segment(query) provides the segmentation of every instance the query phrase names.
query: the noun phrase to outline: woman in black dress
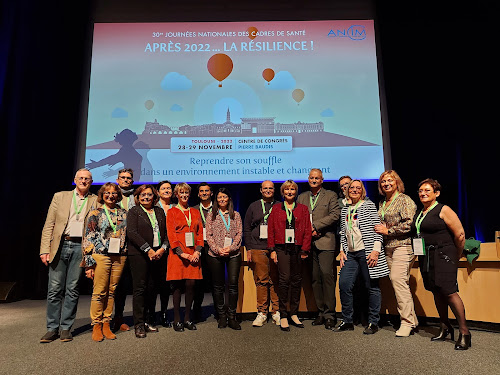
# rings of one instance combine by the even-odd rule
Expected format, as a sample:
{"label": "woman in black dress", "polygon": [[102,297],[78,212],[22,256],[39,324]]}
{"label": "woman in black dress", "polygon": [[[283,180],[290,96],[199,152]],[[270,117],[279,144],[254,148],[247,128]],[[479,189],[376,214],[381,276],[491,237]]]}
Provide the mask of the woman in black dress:
{"label": "woman in black dress", "polygon": [[440,318],[441,326],[439,334],[431,339],[431,341],[444,341],[449,334],[454,341],[454,331],[448,318],[448,305],[456,317],[459,327],[459,336],[455,346],[455,350],[467,350],[471,345],[471,335],[466,324],[465,311],[464,305],[458,293],[457,273],[458,265],[465,243],[465,236],[463,227],[457,215],[450,207],[438,203],[436,198],[440,196],[441,185],[435,180],[427,179],[419,184],[418,194],[424,208],[416,212],[413,222],[416,236],[413,240],[414,250],[416,254],[422,253],[418,249],[425,249],[425,255],[419,255],[419,262],[425,288],[433,293],[436,306]]}

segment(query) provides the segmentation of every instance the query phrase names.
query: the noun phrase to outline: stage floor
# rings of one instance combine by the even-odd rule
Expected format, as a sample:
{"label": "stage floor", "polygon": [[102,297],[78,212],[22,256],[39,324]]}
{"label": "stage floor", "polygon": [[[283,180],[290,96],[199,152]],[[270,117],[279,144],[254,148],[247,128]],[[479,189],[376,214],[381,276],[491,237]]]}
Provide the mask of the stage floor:
{"label": "stage floor", "polygon": [[[404,371],[411,374],[471,374],[500,373],[500,333],[472,330],[472,347],[466,352],[455,351],[453,342],[430,342],[430,338],[436,331],[436,327],[426,327],[410,338],[395,338],[393,327],[385,327],[373,336],[362,335],[363,327],[357,326],[353,332],[334,332],[311,326],[311,320],[304,321],[305,329],[291,328],[290,332],[281,332],[279,328],[269,323],[261,328],[253,328],[250,321],[242,321],[242,331],[219,330],[213,316],[198,324],[198,331],[176,332],[172,329],[160,328],[160,332],[148,335],[146,339],[137,339],[133,332],[119,332],[116,340],[96,343],[91,340],[91,329],[89,316],[90,296],[81,296],[74,331],[74,341],[67,343],[56,341],[49,344],[40,344],[39,339],[45,332],[45,300],[26,300],[0,305],[0,374],[134,374],[289,374],[386,374]],[[126,316],[131,317],[131,295],[126,304]],[[212,301],[208,293],[205,298],[208,305]],[[205,306],[207,313],[212,311],[211,306]]]}

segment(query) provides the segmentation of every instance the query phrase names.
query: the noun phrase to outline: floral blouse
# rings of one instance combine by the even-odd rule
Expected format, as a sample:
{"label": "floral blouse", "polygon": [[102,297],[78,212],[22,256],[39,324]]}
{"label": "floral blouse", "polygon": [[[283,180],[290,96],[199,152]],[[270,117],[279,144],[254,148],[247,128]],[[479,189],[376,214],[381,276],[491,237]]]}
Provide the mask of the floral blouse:
{"label": "floral blouse", "polygon": [[[232,243],[230,247],[230,252],[229,257],[239,256],[240,252],[240,248],[242,240],[242,221],[239,213],[235,211],[234,214],[234,219],[231,219],[229,225],[229,233],[219,213],[215,219],[216,220],[212,220],[213,211],[211,211],[206,218],[206,228],[207,242],[209,246],[209,255],[214,257],[218,256],[220,249],[222,249],[224,245],[225,237],[228,237],[232,239]],[[227,224],[229,220],[229,214],[227,212],[223,214]]]}
{"label": "floral blouse", "polygon": [[384,235],[384,246],[387,248],[394,248],[406,245],[411,245],[411,226],[417,207],[413,200],[407,194],[400,193],[390,205],[385,210],[384,217],[382,220],[383,204],[384,200],[379,203],[379,208],[378,212],[383,223],[385,223],[388,229],[388,235]]}
{"label": "floral blouse", "polygon": [[126,231],[126,218],[127,212],[125,209],[117,207],[117,210],[108,210],[110,218],[116,226],[116,234],[109,222],[105,209],[103,207],[92,211],[89,213],[84,237],[82,241],[82,249],[84,258],[82,263],[86,267],[92,267],[96,263],[91,254],[97,254],[108,255],[109,239],[113,237],[120,238],[120,255],[125,255],[127,250],[125,245]]}

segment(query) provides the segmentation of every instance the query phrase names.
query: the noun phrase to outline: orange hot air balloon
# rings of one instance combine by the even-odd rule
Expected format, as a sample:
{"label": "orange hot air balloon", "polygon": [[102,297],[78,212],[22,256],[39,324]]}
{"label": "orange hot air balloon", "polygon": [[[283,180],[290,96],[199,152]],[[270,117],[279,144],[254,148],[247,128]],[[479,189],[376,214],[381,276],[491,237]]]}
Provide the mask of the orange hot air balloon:
{"label": "orange hot air balloon", "polygon": [[219,87],[222,87],[222,81],[229,76],[232,71],[233,67],[233,63],[230,57],[225,54],[215,54],[209,59],[207,64],[207,68],[209,72],[219,83]]}
{"label": "orange hot air balloon", "polygon": [[257,35],[258,29],[252,26],[247,29],[248,35],[249,38],[253,40],[253,39],[257,37]]}
{"label": "orange hot air balloon", "polygon": [[303,100],[304,96],[304,91],[300,89],[295,89],[292,93],[292,98],[297,102],[297,106]]}
{"label": "orange hot air balloon", "polygon": [[262,73],[263,78],[268,82],[268,86],[269,84],[269,82],[274,78],[275,74],[274,70],[267,68]]}

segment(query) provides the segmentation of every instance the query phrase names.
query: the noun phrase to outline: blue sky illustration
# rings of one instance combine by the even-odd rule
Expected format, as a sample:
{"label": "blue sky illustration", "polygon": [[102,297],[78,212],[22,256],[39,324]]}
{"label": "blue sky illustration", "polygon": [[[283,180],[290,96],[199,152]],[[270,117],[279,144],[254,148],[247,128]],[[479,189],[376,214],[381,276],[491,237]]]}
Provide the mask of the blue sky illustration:
{"label": "blue sky illustration", "polygon": [[168,91],[183,91],[188,90],[192,88],[192,81],[187,78],[187,77],[176,72],[169,72],[165,76],[161,82],[161,89]]}
{"label": "blue sky illustration", "polygon": [[126,118],[128,117],[128,113],[125,109],[117,107],[112,111],[111,116],[113,118]]}
{"label": "blue sky illustration", "polygon": [[269,86],[265,81],[265,88],[273,90],[287,90],[294,89],[296,85],[296,81],[293,77],[292,74],[287,71],[280,71],[274,75],[276,76],[269,82]]}
{"label": "blue sky illustration", "polygon": [[324,110],[319,114],[323,117],[333,117],[334,115],[334,113],[332,109],[328,108]]}

